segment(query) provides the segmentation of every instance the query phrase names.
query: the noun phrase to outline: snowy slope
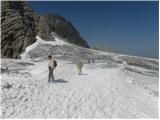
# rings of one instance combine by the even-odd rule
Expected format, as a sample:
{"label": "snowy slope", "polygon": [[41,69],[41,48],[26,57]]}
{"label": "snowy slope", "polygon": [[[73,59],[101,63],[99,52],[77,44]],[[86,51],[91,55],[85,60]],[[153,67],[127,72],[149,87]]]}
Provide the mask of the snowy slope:
{"label": "snowy slope", "polygon": [[[132,56],[124,55],[116,53],[107,52],[89,49],[68,43],[54,33],[52,34],[56,41],[44,41],[38,35],[36,42],[27,48],[25,52],[21,55],[22,59],[21,60],[9,59],[2,59],[2,89],[1,96],[2,100],[1,103],[2,109],[1,118],[158,118],[158,103],[159,93],[158,89],[159,79],[159,64],[158,60],[154,59]],[[47,57],[49,54],[54,55],[58,63],[57,67],[54,71],[55,79],[55,83],[47,83],[48,76]],[[77,75],[76,61],[81,59],[84,64],[83,75]],[[95,58],[95,64],[87,64],[88,58]],[[127,62],[126,66],[122,63]]]}
{"label": "snowy slope", "polygon": [[[2,63],[8,63],[8,66],[14,66],[12,69],[18,65],[18,69],[23,67],[23,70],[19,70],[19,74],[12,74],[10,77],[7,73],[1,74],[3,75],[2,86],[2,90],[4,94],[2,94],[2,103],[3,109],[2,118],[158,118],[158,77],[152,76],[143,75],[138,73],[126,71],[123,70],[121,64],[107,63],[96,63],[95,65],[91,64],[84,64],[83,75],[77,75],[76,65],[69,61],[58,60],[58,65],[54,72],[55,78],[55,83],[48,83],[47,80],[48,73],[47,62],[46,60],[38,60],[35,62],[31,61],[25,62],[22,66],[21,61],[7,60],[3,60]],[[26,77],[22,73],[28,73],[31,75]],[[7,88],[7,83],[12,86],[9,88]],[[129,83],[133,79],[135,83]]]}
{"label": "snowy slope", "polygon": [[54,33],[52,33],[52,35],[55,39],[55,41],[46,41],[42,39],[38,36],[36,37],[37,41],[31,45],[26,48],[26,50],[21,56],[22,59],[26,59],[28,56],[28,52],[32,51],[32,50],[38,46],[40,44],[45,44],[54,46],[58,45],[62,46],[63,45],[70,45],[68,43],[63,40],[63,39],[59,37]]}
{"label": "snowy slope", "polygon": [[158,59],[154,59],[142,57],[132,56],[121,54],[109,52],[102,51],[85,48],[69,43],[64,40],[66,39],[63,39],[57,35],[53,32],[52,35],[54,39],[55,37],[55,41],[48,41],[42,40],[38,35],[37,37],[37,41],[32,45],[26,48],[26,50],[21,56],[22,59],[32,59],[41,58],[46,59],[49,54],[50,54],[57,58],[64,60],[64,59],[72,61],[78,60],[79,58],[83,60],[87,60],[90,58],[98,59],[99,60],[120,62],[121,64],[124,60],[125,61],[130,65],[132,65],[145,68],[148,69],[150,69],[158,71],[159,69],[159,63]]}

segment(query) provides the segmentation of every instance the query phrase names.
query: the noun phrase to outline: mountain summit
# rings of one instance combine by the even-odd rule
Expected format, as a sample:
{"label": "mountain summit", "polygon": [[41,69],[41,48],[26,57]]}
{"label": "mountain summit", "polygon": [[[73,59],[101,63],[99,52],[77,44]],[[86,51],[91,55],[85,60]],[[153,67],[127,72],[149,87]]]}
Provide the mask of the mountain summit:
{"label": "mountain summit", "polygon": [[20,54],[25,51],[26,47],[32,44],[36,41],[36,36],[38,35],[45,40],[53,41],[54,39],[51,34],[51,32],[54,32],[65,40],[71,43],[84,47],[89,48],[89,46],[85,40],[81,37],[79,33],[71,23],[64,18],[58,15],[54,14],[48,14],[41,16],[35,13],[26,1],[3,1],[2,4],[2,10],[1,14],[2,22],[1,20],[2,32],[2,39],[1,43],[2,57],[15,58],[20,58]]}
{"label": "mountain summit", "polygon": [[54,14],[45,14],[47,15],[40,16],[38,30],[39,28],[39,32],[38,33],[41,38],[46,40],[50,40],[51,39],[52,41],[51,32],[53,31],[58,35],[65,39],[67,41],[71,43],[75,43],[74,44],[88,48],[89,48],[89,47],[86,41],[81,37],[79,33],[71,23],[64,18],[58,15]]}

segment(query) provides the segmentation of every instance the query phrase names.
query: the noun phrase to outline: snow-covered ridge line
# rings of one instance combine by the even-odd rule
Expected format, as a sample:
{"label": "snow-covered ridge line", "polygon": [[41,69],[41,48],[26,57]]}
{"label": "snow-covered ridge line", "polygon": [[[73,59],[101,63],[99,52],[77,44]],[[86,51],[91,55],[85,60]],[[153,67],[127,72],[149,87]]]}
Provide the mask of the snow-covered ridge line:
{"label": "snow-covered ridge line", "polygon": [[69,43],[63,38],[59,36],[54,32],[51,32],[52,34],[53,39],[54,37],[53,41],[46,41],[44,40],[39,36],[36,37],[37,41],[31,45],[27,47],[25,52],[21,55],[21,58],[27,58],[25,57],[29,55],[26,55],[40,44],[45,44],[53,46],[61,46],[65,45],[72,46],[72,50],[74,46],[74,49],[78,48],[82,49],[81,48],[84,50],[92,52],[95,55],[104,55],[109,56],[107,55],[114,57],[112,58],[116,60],[120,61],[119,60],[123,61],[121,57],[132,57],[137,59],[152,60],[158,62],[159,60],[157,59],[144,57],[136,56],[129,55],[117,53],[109,52],[98,50],[91,49],[82,47],[74,44],[73,43]]}
{"label": "snow-covered ridge line", "polygon": [[43,40],[40,36],[37,35],[36,37],[37,41],[31,45],[27,47],[25,52],[22,54],[21,53],[21,58],[25,58],[25,57],[29,51],[33,50],[35,48],[40,44],[46,44],[55,46],[56,45],[61,45],[59,46],[66,45],[71,45],[62,39],[64,38],[60,38],[57,34],[56,36],[56,33],[52,32],[52,35],[54,39],[55,37],[54,41],[47,41]]}
{"label": "snow-covered ridge line", "polygon": [[56,45],[62,45],[66,44],[67,45],[71,45],[62,39],[64,38],[59,37],[56,33],[52,32],[52,35],[54,39],[55,37],[55,41],[47,41],[43,40],[40,36],[37,35],[36,37],[37,41],[31,45],[26,48],[26,52],[28,52],[36,47],[39,43],[43,44]]}

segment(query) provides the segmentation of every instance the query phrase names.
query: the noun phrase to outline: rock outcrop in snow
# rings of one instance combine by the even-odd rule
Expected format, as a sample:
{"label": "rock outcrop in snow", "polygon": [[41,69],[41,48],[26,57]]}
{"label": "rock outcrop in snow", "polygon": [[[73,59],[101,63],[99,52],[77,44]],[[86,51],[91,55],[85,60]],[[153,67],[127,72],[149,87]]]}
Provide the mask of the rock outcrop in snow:
{"label": "rock outcrop in snow", "polygon": [[36,41],[36,37],[38,34],[42,38],[47,41],[49,40],[53,41],[54,39],[51,32],[53,31],[63,38],[64,40],[77,45],[85,47],[89,47],[86,41],[82,38],[78,32],[71,23],[64,18],[58,15],[53,15],[49,14],[47,15],[41,16],[35,13],[26,1],[2,1],[2,7],[1,22],[2,30],[1,28],[2,33],[1,48],[2,57],[15,58],[20,58],[20,56],[19,56],[25,49],[27,47]]}

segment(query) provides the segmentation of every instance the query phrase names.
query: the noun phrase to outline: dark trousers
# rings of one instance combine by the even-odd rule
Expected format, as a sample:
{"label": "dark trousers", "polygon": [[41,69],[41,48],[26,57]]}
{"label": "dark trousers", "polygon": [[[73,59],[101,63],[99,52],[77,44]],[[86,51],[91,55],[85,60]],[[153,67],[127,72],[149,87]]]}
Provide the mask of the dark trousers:
{"label": "dark trousers", "polygon": [[55,69],[51,67],[47,67],[49,68],[48,81],[49,82],[54,81],[53,70]]}

